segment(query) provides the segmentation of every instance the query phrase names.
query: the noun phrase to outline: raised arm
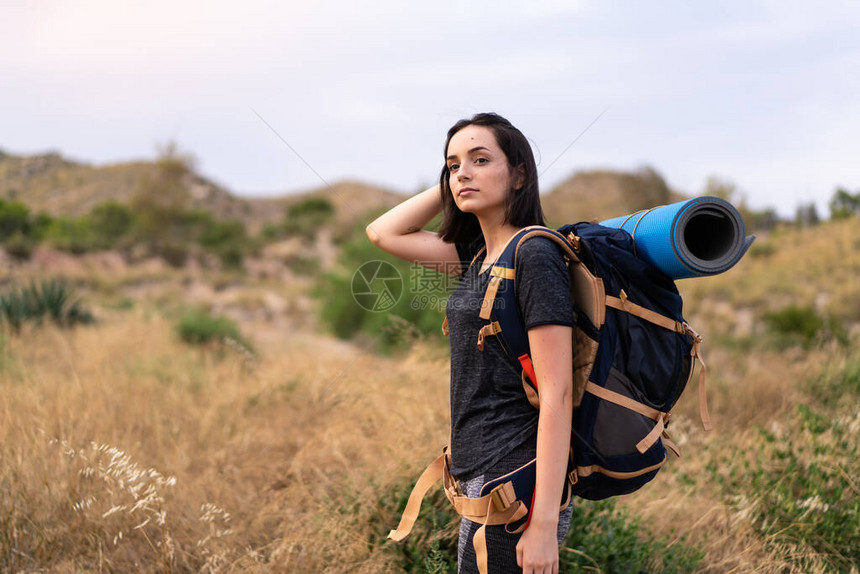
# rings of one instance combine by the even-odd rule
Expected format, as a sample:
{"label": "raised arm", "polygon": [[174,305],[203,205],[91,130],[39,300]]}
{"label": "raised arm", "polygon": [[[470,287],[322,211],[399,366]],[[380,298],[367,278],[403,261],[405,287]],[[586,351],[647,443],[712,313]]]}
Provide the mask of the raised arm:
{"label": "raised arm", "polygon": [[439,186],[437,185],[411,197],[380,216],[366,227],[367,236],[373,244],[396,257],[444,272],[458,274],[460,270],[459,257],[456,248],[453,244],[444,242],[436,232],[421,230],[432,218],[442,210],[442,204]]}

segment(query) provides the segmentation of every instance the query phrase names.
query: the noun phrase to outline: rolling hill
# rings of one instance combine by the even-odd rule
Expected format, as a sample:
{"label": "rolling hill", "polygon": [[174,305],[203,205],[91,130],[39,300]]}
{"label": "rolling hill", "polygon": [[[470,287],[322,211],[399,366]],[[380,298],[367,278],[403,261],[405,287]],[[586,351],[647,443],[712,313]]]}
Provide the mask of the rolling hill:
{"label": "rolling hill", "polygon": [[542,195],[542,204],[550,226],[556,227],[565,223],[597,219],[605,219],[684,199],[683,195],[670,189],[661,175],[651,168],[644,168],[632,173],[609,170],[594,170],[577,172],[548,192]]}
{"label": "rolling hill", "polygon": [[[158,168],[157,161],[131,161],[99,166],[68,160],[58,153],[50,153],[28,156],[11,155],[0,151],[0,198],[22,201],[34,211],[43,211],[55,216],[62,215],[78,216],[87,213],[96,205],[105,201],[130,202],[145,179],[154,177]],[[402,200],[403,196],[392,191],[353,181],[343,181],[302,192],[264,198],[241,197],[195,171],[191,162],[187,162],[190,168],[185,178],[185,187],[191,196],[191,206],[208,211],[220,219],[239,219],[253,232],[267,223],[273,223],[283,218],[285,209],[291,204],[310,197],[327,197],[335,208],[338,223],[349,223],[367,212],[392,206]]]}

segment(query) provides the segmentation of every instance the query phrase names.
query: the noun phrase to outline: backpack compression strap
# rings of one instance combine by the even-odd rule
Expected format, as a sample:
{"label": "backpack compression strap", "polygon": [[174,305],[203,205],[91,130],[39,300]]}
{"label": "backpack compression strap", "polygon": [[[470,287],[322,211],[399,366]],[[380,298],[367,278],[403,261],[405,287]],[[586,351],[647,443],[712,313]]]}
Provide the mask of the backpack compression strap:
{"label": "backpack compression strap", "polygon": [[[606,295],[606,305],[638,317],[657,325],[684,335],[690,335],[693,340],[690,354],[694,363],[697,359],[701,365],[698,387],[698,394],[701,422],[705,430],[712,430],[712,425],[708,411],[705,385],[706,381],[706,365],[701,355],[700,346],[703,338],[685,322],[677,321],[636,304],[629,300],[625,291],[621,290],[620,297]],[[690,372],[691,377],[694,369],[692,364]]]}
{"label": "backpack compression strap", "polygon": [[[419,514],[423,498],[431,487],[441,479],[446,496],[454,507],[456,512],[464,518],[481,525],[473,537],[473,544],[480,574],[487,574],[486,525],[505,525],[506,531],[513,534],[523,531],[526,525],[520,526],[514,530],[509,530],[508,525],[518,522],[528,515],[528,506],[518,497],[514,477],[498,484],[487,494],[478,498],[469,498],[463,495],[457,482],[449,472],[449,456],[446,449],[424,471],[419,478],[410,495],[397,528],[390,531],[388,538],[399,542],[409,535]],[[568,488],[566,505],[570,499],[570,492]]]}

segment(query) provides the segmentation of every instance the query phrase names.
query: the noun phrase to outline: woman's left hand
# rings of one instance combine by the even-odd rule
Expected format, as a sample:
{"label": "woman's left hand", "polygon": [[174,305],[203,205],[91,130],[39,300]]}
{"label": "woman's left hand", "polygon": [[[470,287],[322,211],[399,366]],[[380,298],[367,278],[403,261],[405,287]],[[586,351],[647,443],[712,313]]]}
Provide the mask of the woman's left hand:
{"label": "woman's left hand", "polygon": [[559,554],[557,538],[557,524],[537,522],[533,521],[522,535],[516,549],[518,565],[523,568],[523,574],[559,574]]}

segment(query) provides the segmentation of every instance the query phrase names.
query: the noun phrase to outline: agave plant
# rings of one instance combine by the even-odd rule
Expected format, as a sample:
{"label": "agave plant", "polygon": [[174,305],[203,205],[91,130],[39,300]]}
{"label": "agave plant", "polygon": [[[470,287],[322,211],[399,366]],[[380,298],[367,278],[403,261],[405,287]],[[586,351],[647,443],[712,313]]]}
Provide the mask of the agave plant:
{"label": "agave plant", "polygon": [[12,291],[8,293],[0,294],[0,317],[15,333],[19,332],[22,325],[32,315],[29,299],[23,291]]}
{"label": "agave plant", "polygon": [[30,321],[38,325],[46,318],[63,327],[89,323],[93,321],[91,312],[78,301],[73,299],[73,288],[63,279],[46,279],[38,283],[32,282],[29,286],[11,289],[8,293],[0,294],[0,317],[14,332],[18,333],[25,322]]}

